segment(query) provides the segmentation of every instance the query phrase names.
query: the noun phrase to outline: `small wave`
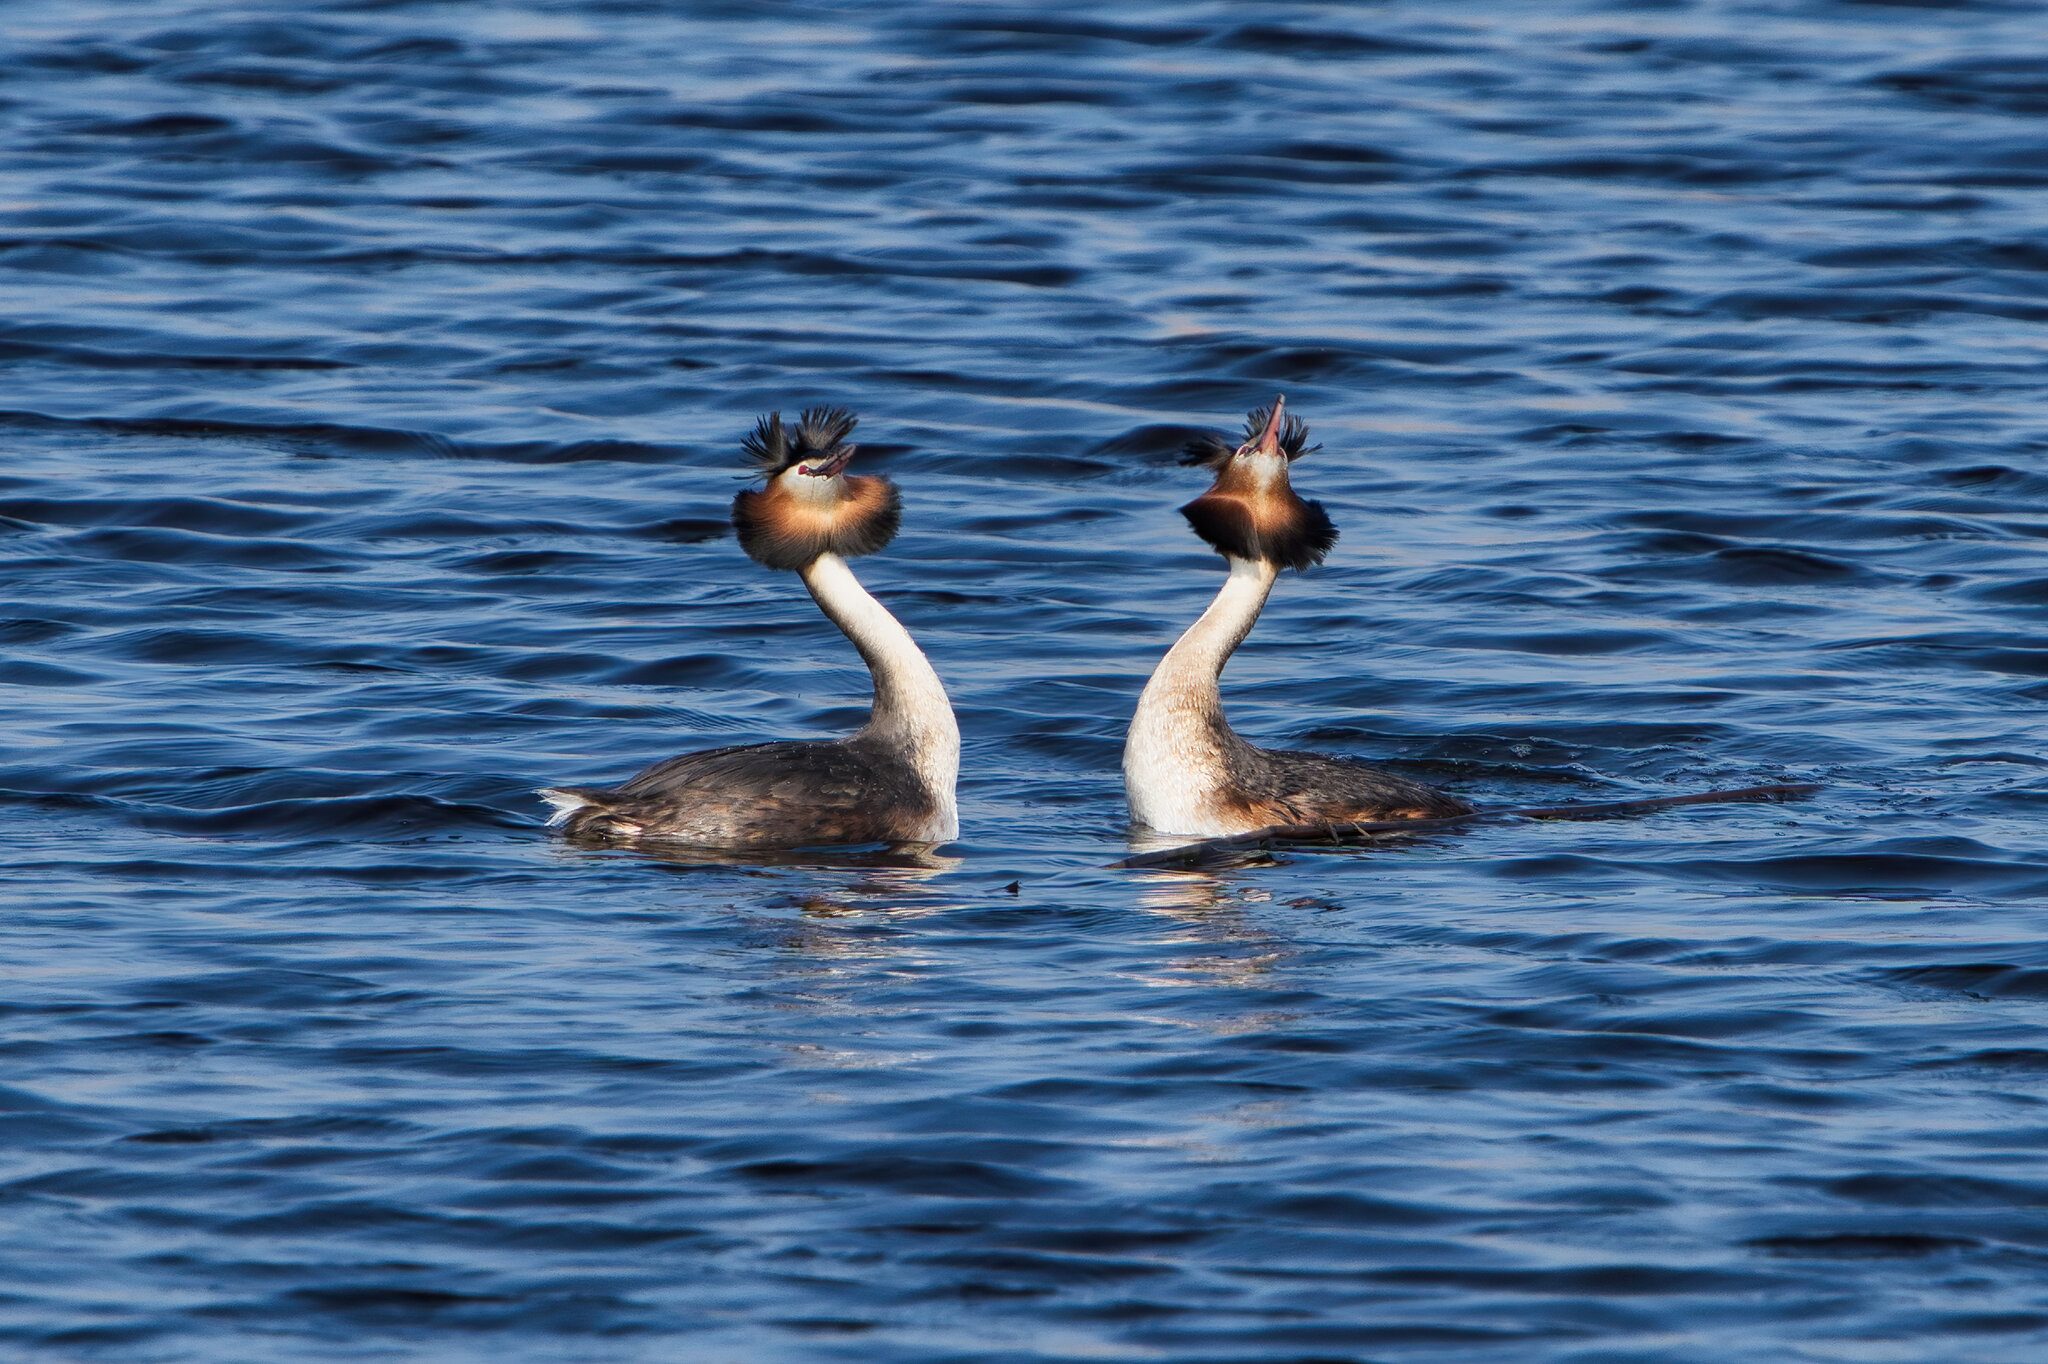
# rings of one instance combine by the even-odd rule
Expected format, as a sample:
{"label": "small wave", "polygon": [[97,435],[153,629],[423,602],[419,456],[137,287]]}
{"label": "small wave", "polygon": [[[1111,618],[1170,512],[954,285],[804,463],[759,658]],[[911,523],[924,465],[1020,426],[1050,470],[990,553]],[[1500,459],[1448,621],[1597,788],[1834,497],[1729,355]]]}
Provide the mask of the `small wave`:
{"label": "small wave", "polygon": [[129,437],[251,442],[295,452],[403,457],[465,458],[541,464],[595,462],[678,463],[676,448],[631,441],[599,439],[564,442],[490,442],[463,440],[433,433],[326,423],[271,424],[180,418],[60,418],[29,411],[0,411],[0,428],[39,430],[82,429]]}

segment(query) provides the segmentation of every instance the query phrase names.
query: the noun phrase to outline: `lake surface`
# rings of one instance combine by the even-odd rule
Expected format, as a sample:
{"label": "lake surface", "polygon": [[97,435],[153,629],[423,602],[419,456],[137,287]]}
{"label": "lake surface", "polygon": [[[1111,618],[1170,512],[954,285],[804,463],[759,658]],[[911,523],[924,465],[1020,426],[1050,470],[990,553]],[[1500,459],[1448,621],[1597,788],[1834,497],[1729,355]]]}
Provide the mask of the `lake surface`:
{"label": "lake surface", "polygon": [[[0,1354],[85,1361],[2041,1360],[2048,1343],[2048,63],[2037,4],[717,4],[81,3],[9,6],[0,205],[0,681],[6,915],[0,921]],[[863,714],[866,675],[793,578],[750,565],[724,526],[752,418],[824,401],[863,412],[864,465],[902,483],[905,533],[860,572],[922,640],[956,698],[965,738],[961,841],[934,858],[689,866],[551,842],[533,786],[610,780],[694,746],[842,733]],[[1592,824],[1517,824],[1203,875],[1104,871],[1130,848],[1117,765],[1141,681],[1222,578],[1173,510],[1201,487],[1177,446],[1283,391],[1323,444],[1296,472],[1343,530],[1326,568],[1286,580],[1226,682],[1246,736],[1370,757],[1484,803],[1614,799],[1774,780],[1824,782],[1815,800]]]}

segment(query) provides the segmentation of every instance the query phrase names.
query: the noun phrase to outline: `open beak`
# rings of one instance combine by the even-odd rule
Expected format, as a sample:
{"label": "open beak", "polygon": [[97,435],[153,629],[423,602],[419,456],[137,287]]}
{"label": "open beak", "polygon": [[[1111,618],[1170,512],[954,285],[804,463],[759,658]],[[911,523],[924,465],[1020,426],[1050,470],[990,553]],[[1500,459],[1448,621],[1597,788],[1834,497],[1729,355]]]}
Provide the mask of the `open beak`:
{"label": "open beak", "polygon": [[850,445],[844,445],[822,460],[808,461],[799,466],[798,472],[812,477],[831,477],[839,475],[849,463],[855,452],[857,447]]}
{"label": "open beak", "polygon": [[1256,442],[1256,453],[1267,456],[1277,456],[1282,453],[1281,434],[1284,429],[1284,395],[1277,397],[1265,427]]}

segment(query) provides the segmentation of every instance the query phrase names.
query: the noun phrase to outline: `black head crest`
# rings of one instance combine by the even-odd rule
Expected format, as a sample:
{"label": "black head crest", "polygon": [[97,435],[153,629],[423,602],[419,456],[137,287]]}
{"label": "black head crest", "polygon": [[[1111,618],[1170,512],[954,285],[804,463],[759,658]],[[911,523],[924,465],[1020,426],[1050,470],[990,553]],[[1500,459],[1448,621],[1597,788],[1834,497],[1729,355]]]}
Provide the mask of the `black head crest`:
{"label": "black head crest", "polygon": [[794,464],[780,412],[776,412],[758,419],[754,430],[743,439],[742,446],[744,452],[763,474],[771,477]]}
{"label": "black head crest", "polygon": [[[1205,433],[1193,439],[1186,445],[1181,462],[1185,465],[1221,469],[1238,450],[1257,442],[1264,433],[1273,411],[1272,405],[1265,405],[1249,411],[1242,437],[1235,444],[1220,433]],[[1284,417],[1278,437],[1280,447],[1290,463],[1322,447],[1306,445],[1309,431],[1307,423],[1299,417],[1289,414]]]}
{"label": "black head crest", "polygon": [[842,406],[808,408],[802,413],[798,426],[797,443],[802,454],[826,454],[844,444],[858,423],[858,417]]}
{"label": "black head crest", "polygon": [[1218,433],[1205,432],[1189,440],[1184,447],[1180,463],[1185,466],[1197,466],[1219,469],[1230,459],[1236,448]]}
{"label": "black head crest", "polygon": [[808,457],[826,454],[842,446],[858,422],[858,417],[843,407],[807,408],[801,415],[793,434],[785,427],[780,411],[759,418],[752,432],[743,439],[742,448],[759,473],[771,479]]}

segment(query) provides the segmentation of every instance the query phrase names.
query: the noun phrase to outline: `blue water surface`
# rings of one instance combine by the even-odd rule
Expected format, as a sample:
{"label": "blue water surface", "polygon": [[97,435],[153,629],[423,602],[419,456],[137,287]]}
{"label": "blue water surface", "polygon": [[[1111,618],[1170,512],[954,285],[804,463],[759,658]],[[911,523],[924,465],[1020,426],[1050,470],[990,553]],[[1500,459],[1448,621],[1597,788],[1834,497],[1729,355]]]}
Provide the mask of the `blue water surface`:
{"label": "blue water surface", "polygon": [[[741,3],[74,0],[7,5],[0,89],[0,735],[0,1354],[79,1361],[1695,1361],[2048,1359],[2048,38],[2039,4],[1696,0],[1667,3]],[[793,579],[749,564],[724,525],[752,417],[817,401],[862,411],[863,462],[904,486],[905,533],[861,572],[926,645],[961,711],[963,840],[934,857],[705,864],[559,846],[531,787],[610,780],[689,747],[844,732],[865,707],[865,673]],[[1515,824],[1201,875],[1126,872],[1119,747],[1141,681],[1222,576],[1172,510],[1201,486],[1177,446],[1283,390],[1324,446],[1296,469],[1344,536],[1326,567],[1286,581],[1229,676],[1233,719],[1248,737],[1366,756],[1484,803],[1613,799],[1775,779],[1824,782],[1818,799],[1594,824]]]}

